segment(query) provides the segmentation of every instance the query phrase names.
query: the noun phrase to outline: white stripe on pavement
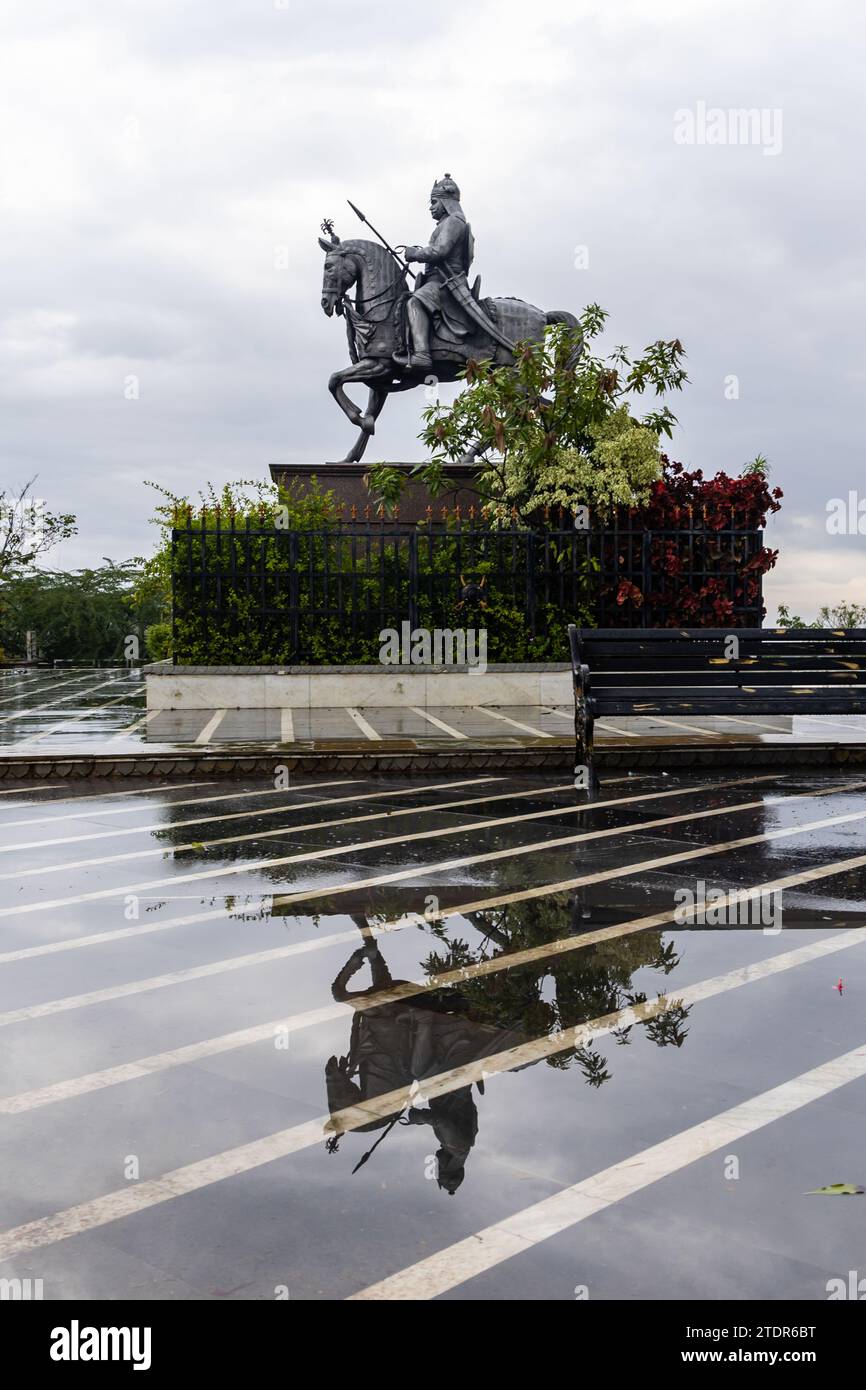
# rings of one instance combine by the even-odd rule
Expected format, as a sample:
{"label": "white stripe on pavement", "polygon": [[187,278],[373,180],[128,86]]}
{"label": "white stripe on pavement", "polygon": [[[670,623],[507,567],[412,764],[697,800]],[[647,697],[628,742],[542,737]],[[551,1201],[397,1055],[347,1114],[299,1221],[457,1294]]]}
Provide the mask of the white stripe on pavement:
{"label": "white stripe on pavement", "polygon": [[[0,846],[0,854],[28,848],[40,848],[54,845],[87,842],[94,840],[173,830],[201,824],[215,824],[230,821],[260,819],[266,816],[284,815],[303,809],[323,807],[335,804],[346,805],[368,800],[418,794],[419,788],[415,786],[401,790],[384,790],[355,797],[324,798],[272,807],[257,808],[218,816],[204,816],[169,822],[162,821],[120,829],[47,839],[43,837],[36,841]],[[467,798],[462,802],[445,804],[471,804],[477,800],[490,801],[532,795],[540,796],[559,791],[573,791],[573,787],[569,784],[559,788],[548,788],[516,793],[505,793],[492,797]],[[437,784],[422,789],[426,791],[458,789],[467,785],[475,785],[479,778],[465,782]],[[329,822],[316,822],[320,825],[337,824],[366,819],[364,817],[351,817]],[[340,783],[312,783],[310,787],[344,785]],[[382,812],[384,816],[404,814],[403,810],[397,811]],[[42,822],[6,822],[7,826]],[[174,802],[166,805],[181,805],[190,803]],[[259,796],[266,793],[254,792],[249,796]],[[285,789],[268,788],[268,792]],[[220,798],[205,798],[207,802]],[[285,826],[282,830],[298,828]],[[255,835],[249,838],[260,838]],[[417,806],[412,811],[417,812]]]}
{"label": "white stripe on pavement", "polygon": [[675,720],[648,712],[642,716],[657,723],[702,736],[717,739],[726,736],[718,731],[713,731]]}
{"label": "white stripe on pavement", "polygon": [[[629,738],[639,738],[645,736],[637,731],[627,730],[617,725],[611,724],[607,719],[597,719],[595,726],[597,731],[601,730]],[[573,723],[575,715],[573,710],[567,711],[551,707],[546,707],[545,712],[564,718]]]}
{"label": "white stripe on pavement", "polygon": [[[770,725],[760,721],[742,716],[728,716],[713,714],[712,718],[723,719],[727,722],[731,722],[738,726],[746,726],[769,730],[776,733],[787,734],[787,731],[776,725]],[[618,726],[611,724],[605,719],[596,719],[596,729],[608,729],[620,735],[631,738],[638,738],[646,736],[639,731],[626,730]],[[546,711],[570,719],[574,718],[574,713],[551,708]],[[704,733],[708,731],[688,725],[683,724],[679,726],[691,732]],[[649,719],[655,716],[644,716]],[[661,721],[670,723],[672,721]]]}
{"label": "white stripe on pavement", "polygon": [[412,712],[429,722],[456,740],[465,740],[468,736],[456,729],[428,711],[421,707],[410,707]]}
{"label": "white stripe on pavement", "polygon": [[[165,796],[167,792],[219,785],[214,780],[165,784],[157,783],[145,787],[111,792],[97,792],[52,799],[48,804],[54,806],[95,803],[110,799],[129,799],[139,796]],[[88,811],[77,813],[65,813],[60,816],[43,816],[18,820],[0,820],[0,829],[26,825],[51,824],[73,819],[87,819],[93,814]],[[29,785],[24,788],[19,788],[17,794],[30,795],[38,791],[62,787],[68,788],[68,783]],[[164,807],[203,803],[213,798],[197,798],[184,801],[162,801]],[[125,814],[140,809],[136,804],[118,810],[112,809],[106,812],[100,812],[100,816],[107,815]],[[33,802],[32,806],[41,808],[42,802]],[[257,794],[253,793],[235,793],[236,796]],[[26,803],[24,807],[13,807],[14,810],[28,808]],[[15,795],[14,790],[2,794]]]}
{"label": "white stripe on pavement", "polygon": [[778,725],[771,725],[767,722],[739,715],[733,716],[718,714],[714,714],[710,717],[741,726],[753,727],[782,735],[787,738],[791,738],[791,733],[787,730]]}
{"label": "white stripe on pavement", "polygon": [[[414,1101],[414,1088],[406,1086],[334,1113],[288,1128],[165,1173],[158,1178],[120,1189],[0,1233],[0,1261],[102,1226],[255,1169],[319,1143],[327,1134],[344,1133],[401,1112]],[[659,1161],[667,1146],[683,1140],[681,1134],[595,1177],[596,1194],[606,1200],[603,1180],[609,1173],[630,1170],[634,1190],[759,1127],[866,1074],[866,1047],[862,1046],[691,1129],[679,1163]],[[668,1010],[671,1001],[663,997],[548,1035],[424,1079],[423,1092],[428,1100],[572,1048],[617,1029],[638,1024]],[[686,1005],[764,977],[762,967],[772,968],[779,957],[682,989],[675,1002]],[[697,1132],[702,1132],[704,1141],[695,1143]]]}
{"label": "white stripe on pavement", "polygon": [[[110,862],[114,859],[126,859],[155,854],[175,853],[195,847],[250,841],[313,829],[321,829],[418,814],[420,810],[430,812],[496,802],[563,793],[574,793],[571,783],[541,791],[534,788],[528,791],[488,794],[451,801],[388,809],[363,815],[338,817],[301,824],[284,825],[268,831],[256,831],[235,836],[187,844],[166,843],[156,848],[97,860],[78,861],[82,864]],[[167,824],[162,822],[107,831],[0,846],[0,854],[29,849],[38,849],[57,845],[146,834],[150,832],[164,833],[195,825],[264,818],[292,813],[306,806],[327,806],[335,799],[325,800],[228,814],[223,816],[199,817]],[[48,866],[48,873],[71,865]],[[548,813],[554,815],[560,809],[553,805]],[[379,797],[388,797],[388,792],[379,792]]]}
{"label": "white stripe on pavement", "polygon": [[547,738],[554,737],[549,732],[527,725],[487,706],[473,706],[473,712],[481,712],[508,724],[516,729],[533,736]]}
{"label": "white stripe on pavement", "polygon": [[[144,788],[107,793],[101,793],[56,799],[51,805],[76,804],[87,804],[110,798],[128,799],[137,796],[166,796],[167,792],[199,787],[212,787],[222,784],[212,781],[162,784],[157,783]],[[164,801],[159,804],[166,809],[192,805],[208,805],[212,803],[280,794],[287,794],[287,788],[270,785],[262,789],[252,791],[247,789],[235,792]],[[32,825],[51,825],[67,821],[92,818],[92,812],[86,810],[55,816],[45,816],[0,822],[3,828],[15,828]],[[363,777],[336,780],[331,779],[321,782],[304,783],[297,789],[304,791],[325,787],[338,787],[356,785],[363,782]],[[100,817],[132,814],[140,809],[136,804],[100,812]],[[476,781],[504,780],[498,776],[472,779]]]}
{"label": "white stripe on pavement", "polygon": [[[52,693],[59,689],[72,684],[79,684],[84,680],[93,678],[95,672],[89,672],[83,676],[78,676],[65,681],[54,679],[45,687],[43,692],[32,692],[35,693]],[[26,698],[30,692],[26,691],[18,691],[14,694],[0,698],[0,704],[19,703],[22,697]],[[102,670],[97,674],[103,674]]]}
{"label": "white stripe on pavement", "polygon": [[106,686],[115,685],[120,681],[127,679],[125,673],[111,679],[103,681],[96,685],[91,686],[82,691],[77,691],[41,705],[17,711],[0,717],[0,724],[36,714],[74,698],[79,694],[90,695]]}
{"label": "white stripe on pavement", "polygon": [[[263,839],[382,820],[391,820],[399,816],[444,811],[476,805],[480,801],[486,806],[498,801],[513,801],[526,796],[538,797],[539,793],[534,789],[527,792],[489,795],[373,813],[279,826],[273,829],[180,844],[164,843],[153,847],[111,855],[0,872],[0,881],[42,876],[48,874],[146,858],[174,856],[184,852],[196,852],[228,844],[258,843]],[[418,832],[408,835],[342,847],[346,849],[367,848],[375,844],[388,845],[396,840],[409,841],[426,837],[437,838],[468,829],[480,829],[584,813],[589,810],[686,794],[680,789],[676,792],[652,792],[625,798],[566,806],[551,806],[519,816],[511,815]],[[797,796],[767,798],[726,808],[732,811],[795,800]],[[143,827],[135,827],[131,830],[106,832],[74,838],[79,840],[101,838],[145,831]],[[717,789],[775,779],[772,774],[762,777],[737,779],[732,782],[718,784]],[[3,847],[11,851],[47,847],[56,841],[38,841]],[[329,857],[336,850],[308,851],[307,858]],[[688,819],[694,814],[719,814],[718,810],[674,817],[672,821]],[[566,784],[549,792],[573,792],[573,788]],[[672,823],[667,819],[657,822],[647,822],[647,827]],[[591,834],[617,834],[621,831],[614,828]],[[178,827],[157,826],[161,832]],[[222,819],[214,817],[206,823]]]}
{"label": "white stripe on pavement", "polygon": [[[212,1038],[0,1099],[0,1114],[16,1114],[100,1090],[227,1052],[273,1039],[279,1030],[293,1032],[339,1018],[493,974],[560,957],[610,940],[670,925],[676,916],[678,926],[701,909],[698,902],[692,908],[674,909],[591,931],[578,938],[569,936],[543,945],[507,954],[431,976],[426,981],[402,982],[392,988],[360,996],[347,1003],[336,1003]],[[817,941],[767,960],[760,978],[866,942],[866,928],[855,928]],[[727,908],[750,899],[779,892],[809,880],[808,872],[730,892],[719,905]],[[358,940],[355,932],[349,931],[328,938],[299,943],[283,950],[283,958],[339,941]],[[387,930],[397,930],[406,925],[425,925],[424,917],[413,923],[396,922],[368,930],[372,939]],[[442,921],[465,915],[458,909],[451,909],[437,918]],[[843,872],[842,867],[834,866],[832,872]],[[759,967],[744,967],[746,972]]]}
{"label": "white stripe on pavement", "polygon": [[[294,863],[309,863],[379,849],[391,844],[400,844],[444,837],[537,819],[548,819],[553,814],[563,814],[567,808],[546,809],[521,816],[498,817],[388,837],[331,846],[316,850],[308,849],[289,855],[245,861],[173,876],[101,889],[51,900],[41,900],[0,908],[0,918],[52,910],[81,903],[121,897],[162,887],[174,888],[188,883],[212,880],[265,869],[281,868]],[[583,841],[619,835],[636,830],[642,831],[690,821],[760,809],[768,804],[789,803],[837,793],[839,789],[831,788],[776,798],[764,798],[661,818],[559,837],[428,866],[426,872],[436,872],[440,869],[487,862],[573,845]],[[0,875],[0,879],[38,877],[50,871],[71,870],[108,861],[89,860],[11,872]],[[382,877],[357,880],[367,886],[400,878],[410,878],[426,871],[422,866]],[[582,803],[570,809],[573,814],[583,814],[592,803]],[[138,857],[143,851],[113,857],[122,860]],[[851,820],[866,817],[865,811],[851,814]],[[334,890],[321,886],[318,894]],[[863,787],[866,783],[857,783],[847,789]]]}
{"label": "white stripe on pavement", "polygon": [[364,717],[357,708],[347,707],[346,712],[364,734],[367,739],[379,741],[383,736],[375,730]]}
{"label": "white stripe on pavement", "polygon": [[[59,783],[57,784],[40,784],[35,787],[29,785],[21,787],[0,790],[0,796],[26,796],[31,795],[33,791],[45,791],[59,789],[67,784]],[[24,802],[24,805],[32,804]],[[0,827],[4,824],[8,823],[0,823]]]}
{"label": "white stripe on pavement", "polygon": [[[341,940],[356,939],[354,931],[213,962],[209,964],[49,1001],[0,1014],[1,1027],[138,994],[192,980],[265,964],[297,954],[330,946]],[[774,831],[739,841],[722,842],[689,852],[639,864],[630,864],[509,894],[497,895],[447,910],[399,921],[387,929],[395,930],[487,908],[549,895],[574,888],[607,881],[675,862],[705,857],[732,848],[738,848],[828,825],[827,820],[806,826]],[[235,910],[217,909],[210,912],[149,925],[144,928],[130,928],[77,941],[78,946],[163,930],[174,926],[227,918]],[[788,877],[782,884],[787,887],[866,866],[866,854],[840,861],[831,866]],[[273,899],[274,906],[317,896],[320,889]],[[44,945],[9,954],[18,959],[49,953]],[[342,885],[327,891],[331,894],[349,891],[358,885]],[[370,928],[372,936],[384,932],[384,928]],[[63,949],[63,943],[52,943],[54,950]]]}
{"label": "white stripe on pavement", "polygon": [[484,1229],[351,1296],[352,1300],[429,1300],[526,1251],[670,1175],[784,1117],[866,1075],[866,1044],[755,1096],[595,1174]]}
{"label": "white stripe on pavement", "polygon": [[148,711],[143,717],[136,720],[108,738],[106,742],[110,744],[122,740],[132,733],[147,725],[164,711],[157,709]]}
{"label": "white stripe on pavement", "polygon": [[213,715],[204,725],[194,740],[195,744],[200,745],[207,744],[221,723],[227,713],[227,709],[218,709]]}
{"label": "white stripe on pavement", "polygon": [[866,726],[851,724],[833,717],[817,715],[797,714],[794,717],[818,722],[820,727],[837,727],[855,731],[861,734],[866,733]]}
{"label": "white stripe on pavement", "polygon": [[146,686],[140,686],[135,689],[125,691],[121,694],[104,701],[90,709],[83,711],[78,715],[58,722],[11,745],[8,751],[15,752],[26,748],[56,733],[68,730],[101,713],[110,706],[136,698],[145,691]]}

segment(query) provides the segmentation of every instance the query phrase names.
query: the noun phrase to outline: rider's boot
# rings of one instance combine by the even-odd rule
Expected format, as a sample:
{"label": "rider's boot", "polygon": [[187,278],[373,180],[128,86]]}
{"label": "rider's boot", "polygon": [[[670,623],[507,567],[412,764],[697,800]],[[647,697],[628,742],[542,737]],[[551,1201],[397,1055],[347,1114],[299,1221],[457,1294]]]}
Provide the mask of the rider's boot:
{"label": "rider's boot", "polygon": [[421,307],[414,298],[410,298],[407,309],[411,345],[411,351],[407,354],[394,354],[395,363],[411,370],[429,370],[432,366],[432,359],[429,348],[430,322],[426,310]]}

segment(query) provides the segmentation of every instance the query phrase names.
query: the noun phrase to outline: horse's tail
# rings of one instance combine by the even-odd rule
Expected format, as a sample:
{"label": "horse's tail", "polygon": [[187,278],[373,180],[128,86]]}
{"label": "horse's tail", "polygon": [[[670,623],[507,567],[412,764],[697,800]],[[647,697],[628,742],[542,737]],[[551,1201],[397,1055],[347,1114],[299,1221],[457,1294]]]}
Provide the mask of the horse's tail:
{"label": "horse's tail", "polygon": [[[545,319],[546,325],[564,324],[573,329],[579,329],[579,320],[572,312],[563,310],[552,310],[546,312]],[[568,369],[575,368],[583,352],[583,337],[580,333],[580,340],[575,349],[569,357],[567,363]]]}

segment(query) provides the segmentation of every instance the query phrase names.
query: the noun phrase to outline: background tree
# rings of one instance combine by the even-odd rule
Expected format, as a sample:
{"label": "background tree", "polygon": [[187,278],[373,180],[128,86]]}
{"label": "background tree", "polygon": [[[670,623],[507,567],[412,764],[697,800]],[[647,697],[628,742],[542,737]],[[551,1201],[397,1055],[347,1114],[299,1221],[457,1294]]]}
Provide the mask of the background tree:
{"label": "background tree", "polygon": [[[9,581],[34,565],[39,557],[77,532],[76,517],[70,513],[53,513],[46,508],[44,501],[33,494],[35,476],[16,489],[0,485],[0,630],[3,625],[8,599]],[[26,634],[16,655],[26,659],[29,654]],[[6,657],[6,651],[0,636],[0,660]]]}
{"label": "background tree", "polygon": [[797,615],[791,615],[787,605],[778,605],[777,626],[790,629],[800,629],[810,627],[833,629],[842,629],[866,627],[866,605],[854,602],[842,601],[832,607],[824,605],[820,607],[816,618],[809,623]]}
{"label": "background tree", "polygon": [[163,616],[161,596],[143,585],[142,561],[132,560],[117,563],[107,559],[102,567],[69,572],[34,570],[21,572],[5,582],[0,620],[0,641],[11,660],[26,655],[28,631],[35,634],[39,656],[49,661],[60,660],[83,664],[125,661],[127,654],[127,637],[137,637],[139,656],[145,656],[145,630]]}
{"label": "background tree", "polygon": [[48,510],[42,500],[33,494],[34,477],[17,489],[0,486],[0,581],[4,581],[14,574],[34,564],[39,557],[77,532],[76,518],[72,513],[54,513]]}

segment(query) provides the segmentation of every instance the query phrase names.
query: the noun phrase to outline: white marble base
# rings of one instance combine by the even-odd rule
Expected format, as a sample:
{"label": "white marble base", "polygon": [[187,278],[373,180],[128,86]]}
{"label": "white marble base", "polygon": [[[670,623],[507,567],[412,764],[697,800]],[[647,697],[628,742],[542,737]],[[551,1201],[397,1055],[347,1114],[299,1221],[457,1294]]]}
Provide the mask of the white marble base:
{"label": "white marble base", "polygon": [[234,672],[224,669],[155,667],[145,672],[148,710],[289,709],[349,707],[358,708],[418,707],[570,705],[573,697],[570,668],[554,666],[492,666],[483,672],[409,667],[308,668],[282,672],[270,667],[254,673],[247,667]]}

